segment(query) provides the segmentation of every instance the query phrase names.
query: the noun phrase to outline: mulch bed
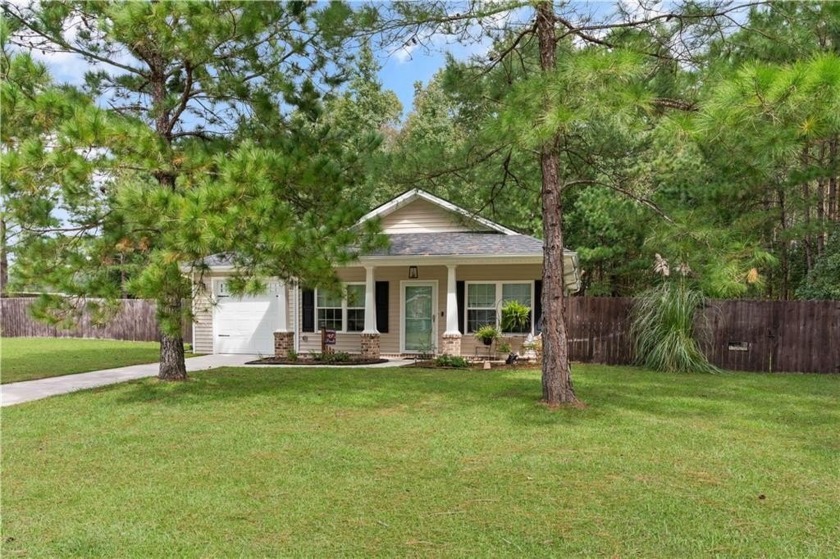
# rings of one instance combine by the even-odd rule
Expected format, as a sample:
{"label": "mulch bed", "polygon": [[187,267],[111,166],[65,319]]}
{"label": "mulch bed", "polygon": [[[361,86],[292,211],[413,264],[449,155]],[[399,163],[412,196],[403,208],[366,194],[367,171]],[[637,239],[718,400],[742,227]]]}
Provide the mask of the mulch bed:
{"label": "mulch bed", "polygon": [[284,365],[307,366],[325,366],[329,365],[344,366],[372,365],[387,362],[387,359],[365,359],[358,357],[351,357],[349,360],[341,361],[315,360],[307,357],[301,357],[296,360],[280,357],[270,357],[244,363],[248,365],[252,364],[257,365]]}
{"label": "mulch bed", "polygon": [[[432,368],[438,369],[469,370],[484,370],[484,361],[471,362],[468,367],[461,367],[437,366],[434,360],[428,360],[426,361],[419,361],[408,365],[404,365],[403,368],[421,368],[425,369]],[[538,364],[525,361],[519,361],[512,364],[507,364],[503,361],[490,361],[491,369],[531,369],[538,366]]]}

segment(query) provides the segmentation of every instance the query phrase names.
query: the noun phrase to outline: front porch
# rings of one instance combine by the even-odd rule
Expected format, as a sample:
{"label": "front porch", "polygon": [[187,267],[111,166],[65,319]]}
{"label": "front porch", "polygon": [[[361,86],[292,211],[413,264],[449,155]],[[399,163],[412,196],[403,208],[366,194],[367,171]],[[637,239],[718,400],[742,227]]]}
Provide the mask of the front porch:
{"label": "front porch", "polygon": [[[315,290],[301,289],[296,302],[296,327],[278,331],[275,335],[275,354],[282,357],[291,351],[303,354],[322,351],[321,327],[335,332],[335,343],[329,347],[334,351],[361,355],[372,358],[446,354],[471,358],[498,358],[499,341],[489,351],[473,334],[476,327],[491,322],[496,323],[502,292],[508,285],[517,285],[525,303],[539,316],[541,264],[532,258],[528,261],[485,264],[440,262],[419,265],[416,259],[395,265],[378,265],[368,264],[340,269],[336,272],[351,295],[340,300]],[[510,351],[521,351],[523,342],[534,329],[531,323],[527,332],[503,333],[503,342],[510,346]],[[493,293],[491,302],[482,304],[472,292],[482,286]],[[357,294],[359,300],[353,301],[352,294]]]}

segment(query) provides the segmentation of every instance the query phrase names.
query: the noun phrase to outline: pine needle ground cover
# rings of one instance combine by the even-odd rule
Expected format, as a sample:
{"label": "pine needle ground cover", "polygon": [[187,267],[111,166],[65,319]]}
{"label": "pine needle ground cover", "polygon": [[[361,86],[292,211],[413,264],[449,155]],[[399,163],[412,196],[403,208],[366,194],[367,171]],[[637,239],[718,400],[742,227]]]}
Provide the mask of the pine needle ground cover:
{"label": "pine needle ground cover", "polygon": [[302,556],[557,557],[580,556],[639,557],[824,557],[840,555],[840,486],[837,475],[840,470],[840,380],[837,376],[740,374],[670,375],[631,368],[575,366],[577,392],[588,407],[550,411],[537,404],[540,393],[539,371],[462,371],[379,369],[223,369],[194,375],[187,383],[166,384],[150,379],[66,395],[3,409],[2,456],[3,557],[195,557]]}
{"label": "pine needle ground cover", "polygon": [[100,340],[69,338],[1,338],[0,343],[0,382],[9,383],[146,363],[158,362],[159,357],[159,343],[110,340]]}

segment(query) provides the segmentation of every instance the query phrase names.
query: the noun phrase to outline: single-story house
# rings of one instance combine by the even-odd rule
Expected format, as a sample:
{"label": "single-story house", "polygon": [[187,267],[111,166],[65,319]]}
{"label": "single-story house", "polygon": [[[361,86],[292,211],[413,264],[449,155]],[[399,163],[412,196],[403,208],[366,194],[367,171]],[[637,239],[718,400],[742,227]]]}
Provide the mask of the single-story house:
{"label": "single-story house", "polygon": [[[334,350],[379,357],[429,353],[471,356],[486,351],[473,334],[479,327],[489,324],[500,326],[501,307],[505,301],[515,300],[532,309],[529,323],[503,335],[515,350],[540,324],[543,241],[516,232],[423,191],[411,190],[366,214],[360,222],[377,219],[390,241],[388,248],[362,255],[352,265],[335,270],[346,288],[346,297],[272,280],[262,295],[237,297],[228,293],[227,280],[233,268],[222,258],[208,258],[209,274],[203,275],[205,297],[196,301],[192,350],[202,353],[242,353],[285,356],[290,349],[302,354],[321,350],[321,328],[336,332]],[[565,285],[567,292],[577,291],[580,282],[576,253],[565,251]]]}

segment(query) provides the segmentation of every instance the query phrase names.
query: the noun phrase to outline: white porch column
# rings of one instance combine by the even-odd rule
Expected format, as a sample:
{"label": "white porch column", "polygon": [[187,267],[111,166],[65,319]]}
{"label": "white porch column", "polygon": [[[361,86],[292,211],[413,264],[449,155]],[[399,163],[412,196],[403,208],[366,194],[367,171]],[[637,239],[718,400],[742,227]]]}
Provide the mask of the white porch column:
{"label": "white porch column", "polygon": [[365,266],[366,273],[365,296],[365,318],[363,334],[380,334],[376,328],[375,286],[374,277],[374,266]]}
{"label": "white porch column", "polygon": [[274,348],[276,357],[287,357],[289,353],[295,351],[295,345],[296,345],[294,332],[289,330],[288,326],[287,295],[287,284],[278,282],[276,295],[278,302],[278,327],[274,332]]}
{"label": "white porch column", "polygon": [[447,336],[461,335],[458,324],[458,311],[456,285],[456,265],[447,265],[448,276],[447,277],[447,294],[446,317],[446,330],[443,334]]}
{"label": "white porch column", "polygon": [[278,310],[278,328],[274,331],[280,333],[285,333],[289,332],[288,326],[287,307],[287,285],[284,283],[278,283],[279,286],[277,296],[279,309]]}

